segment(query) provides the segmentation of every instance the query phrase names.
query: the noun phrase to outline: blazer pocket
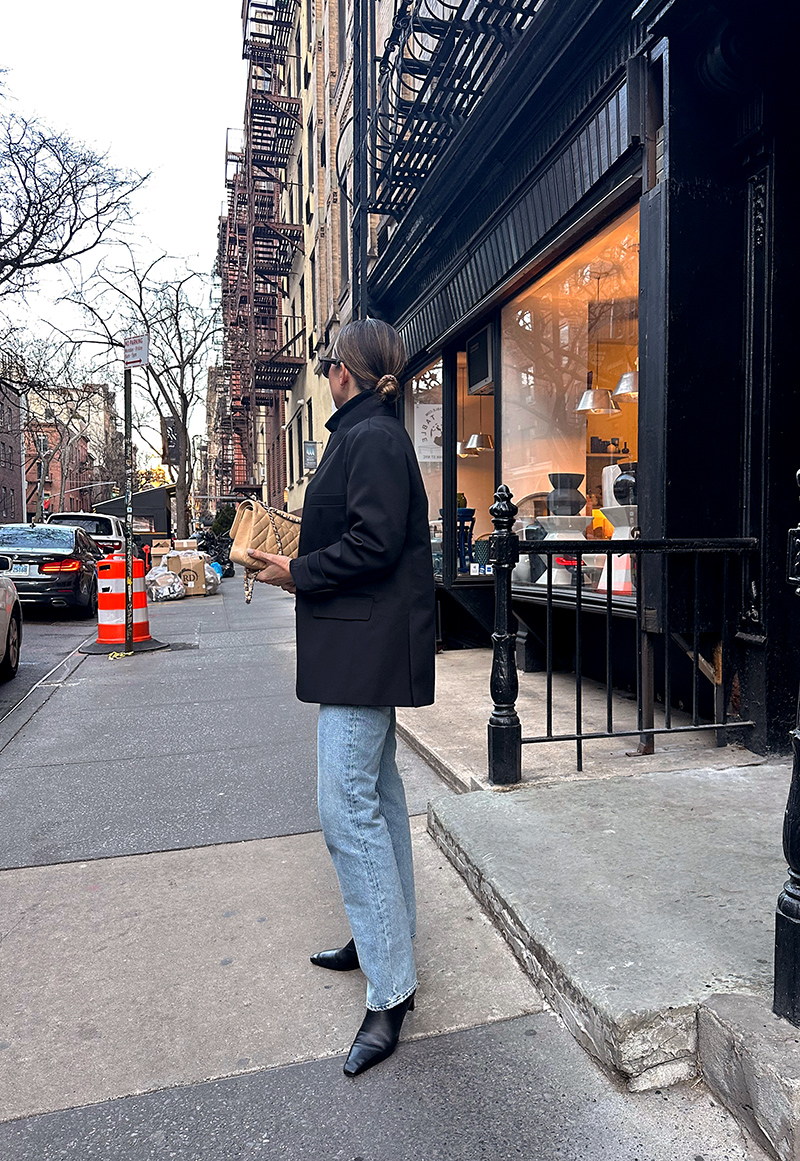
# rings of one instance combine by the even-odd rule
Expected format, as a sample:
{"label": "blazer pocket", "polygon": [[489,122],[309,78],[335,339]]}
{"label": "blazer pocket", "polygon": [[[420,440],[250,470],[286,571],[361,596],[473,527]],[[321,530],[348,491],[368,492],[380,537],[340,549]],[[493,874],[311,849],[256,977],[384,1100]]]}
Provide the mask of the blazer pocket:
{"label": "blazer pocket", "polygon": [[370,619],[373,605],[373,598],[368,596],[349,597],[345,596],[338,596],[313,605],[312,610],[314,618],[331,619],[338,619],[352,621],[365,621]]}
{"label": "blazer pocket", "polygon": [[343,506],[346,502],[346,493],[320,493],[313,494],[308,498],[306,502],[310,507],[317,506]]}

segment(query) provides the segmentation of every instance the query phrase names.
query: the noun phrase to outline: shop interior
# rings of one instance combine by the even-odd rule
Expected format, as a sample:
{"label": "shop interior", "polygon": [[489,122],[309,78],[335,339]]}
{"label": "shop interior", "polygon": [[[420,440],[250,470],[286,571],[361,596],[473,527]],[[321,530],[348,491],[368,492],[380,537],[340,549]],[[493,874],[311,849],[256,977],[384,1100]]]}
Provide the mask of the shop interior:
{"label": "shop interior", "polygon": [[[502,311],[503,419],[503,481],[509,485],[519,510],[517,532],[527,540],[626,539],[637,525],[638,373],[638,209],[623,214],[510,302]],[[609,582],[607,557],[588,553],[581,565],[581,587],[605,593]],[[514,573],[514,585],[526,587],[547,584],[543,557],[524,558]],[[615,596],[633,596],[635,580],[629,557],[613,558],[611,585]],[[553,585],[563,588],[578,586],[577,560],[565,560],[553,570]]]}

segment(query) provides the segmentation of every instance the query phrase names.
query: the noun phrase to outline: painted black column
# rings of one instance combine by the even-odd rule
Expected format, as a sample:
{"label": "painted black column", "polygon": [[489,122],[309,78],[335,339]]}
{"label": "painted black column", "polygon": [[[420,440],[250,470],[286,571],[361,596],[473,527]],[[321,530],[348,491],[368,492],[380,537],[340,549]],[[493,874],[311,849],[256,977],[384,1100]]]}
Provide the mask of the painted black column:
{"label": "painted black column", "polygon": [[515,707],[519,688],[515,657],[516,639],[512,609],[511,579],[513,570],[519,558],[519,541],[512,529],[518,508],[512,503],[512,495],[507,486],[501,484],[495,494],[495,502],[490,510],[495,530],[490,539],[490,559],[494,571],[495,616],[493,640],[493,659],[490,687],[494,706],[488,726],[489,779],[491,783],[506,785],[521,781],[521,726]]}
{"label": "painted black column", "polygon": [[[800,697],[797,718],[791,736],[793,755],[792,779],[784,818],[783,833],[783,848],[788,867],[789,877],[778,899],[776,911],[774,990],[773,1012],[800,1027]],[[800,526],[790,532],[787,574],[787,579],[795,588],[796,595],[800,595]],[[800,471],[796,479],[800,487]]]}

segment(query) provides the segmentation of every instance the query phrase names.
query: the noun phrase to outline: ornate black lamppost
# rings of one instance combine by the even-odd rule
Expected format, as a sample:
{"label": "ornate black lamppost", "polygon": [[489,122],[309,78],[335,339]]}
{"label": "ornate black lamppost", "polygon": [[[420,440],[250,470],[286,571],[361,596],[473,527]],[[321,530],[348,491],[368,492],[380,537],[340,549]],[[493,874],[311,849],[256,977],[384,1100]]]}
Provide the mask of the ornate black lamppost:
{"label": "ornate black lamppost", "polygon": [[493,659],[490,688],[494,705],[488,726],[489,779],[494,784],[512,784],[521,781],[521,725],[515,707],[519,689],[515,655],[516,633],[513,627],[512,596],[512,572],[519,558],[519,543],[516,534],[511,531],[518,509],[512,502],[512,494],[506,485],[500,485],[495,494],[495,503],[490,509],[495,530],[490,539],[490,558],[494,573],[495,613],[493,639]]}
{"label": "ornate black lamppost", "polygon": [[[773,1009],[776,1014],[788,1020],[795,1026],[800,1026],[800,699],[795,727],[791,734],[793,754],[793,769],[783,828],[783,848],[788,867],[789,877],[777,901],[776,918],[774,1000]],[[800,526],[789,531],[787,579],[800,596]],[[796,479],[800,488],[800,471]]]}

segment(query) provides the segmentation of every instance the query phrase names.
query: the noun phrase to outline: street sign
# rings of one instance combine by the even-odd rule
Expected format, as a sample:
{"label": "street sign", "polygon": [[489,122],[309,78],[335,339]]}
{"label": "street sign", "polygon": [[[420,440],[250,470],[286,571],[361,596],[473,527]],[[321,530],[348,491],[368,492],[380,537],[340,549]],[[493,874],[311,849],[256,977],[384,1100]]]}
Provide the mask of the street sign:
{"label": "street sign", "polygon": [[316,470],[317,466],[317,445],[315,441],[304,441],[303,445],[304,459],[304,471]]}
{"label": "street sign", "polygon": [[148,339],[147,335],[132,336],[124,340],[124,365],[126,369],[136,367],[144,367],[148,365],[149,358]]}

